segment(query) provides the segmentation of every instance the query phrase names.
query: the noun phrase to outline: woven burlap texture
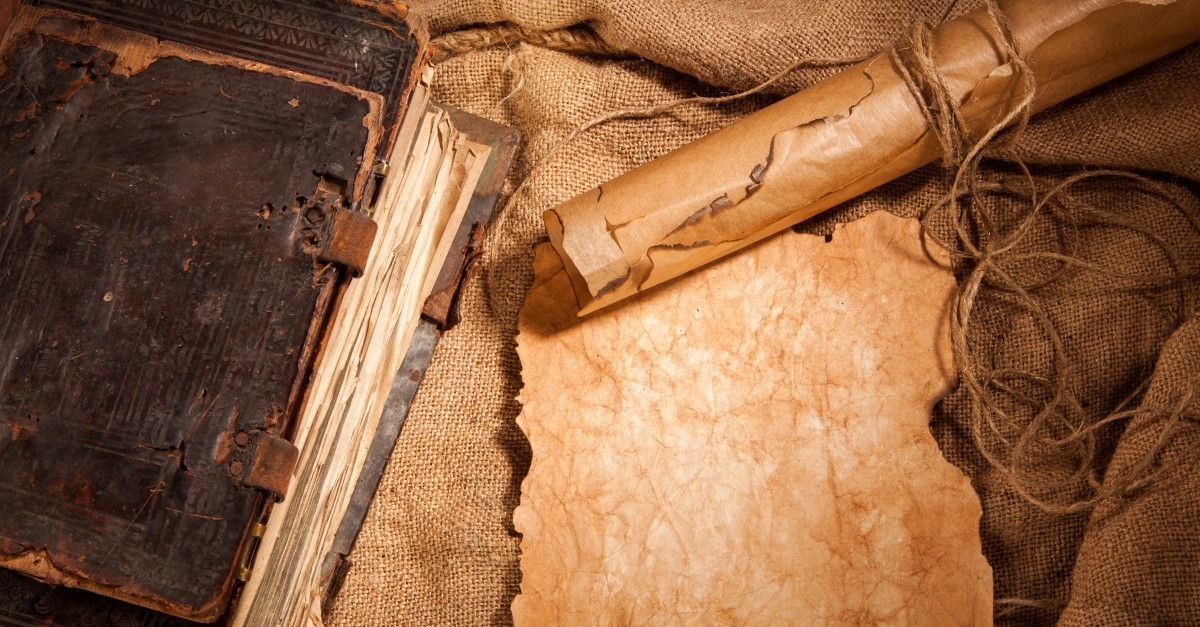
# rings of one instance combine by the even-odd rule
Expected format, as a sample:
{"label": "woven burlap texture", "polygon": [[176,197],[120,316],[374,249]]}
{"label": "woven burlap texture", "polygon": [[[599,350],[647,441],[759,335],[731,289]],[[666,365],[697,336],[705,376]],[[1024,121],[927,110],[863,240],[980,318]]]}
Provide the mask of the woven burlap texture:
{"label": "woven burlap texture", "polygon": [[[353,552],[350,572],[328,619],[334,625],[477,625],[510,623],[509,604],[519,588],[518,543],[511,521],[530,452],[515,423],[521,368],[515,352],[516,315],[532,276],[530,245],[545,234],[539,215],[554,205],[768,104],[775,96],[762,94],[719,105],[685,104],[649,118],[612,120],[571,137],[575,130],[607,112],[642,109],[694,95],[719,95],[758,84],[805,58],[855,58],[884,49],[917,20],[937,20],[972,9],[977,3],[869,0],[850,3],[737,1],[717,3],[618,1],[451,0],[413,7],[428,18],[435,36],[480,24],[509,23],[541,32],[586,24],[624,58],[586,56],[516,42],[455,56],[439,65],[433,91],[437,100],[520,129],[524,140],[509,180],[508,193],[488,233],[485,252],[464,286],[461,323],[440,342]],[[1200,543],[1191,523],[1200,513],[1200,490],[1189,454],[1197,441],[1193,414],[1175,422],[1151,483],[1071,516],[1045,512],[1013,492],[1006,475],[983,460],[969,431],[969,401],[960,389],[938,407],[930,425],[946,456],[970,476],[985,508],[981,531],[986,556],[994,569],[998,620],[1026,624],[1140,624],[1176,621],[1200,611]],[[1032,163],[1041,179],[1050,182],[1085,169],[1109,167],[1137,170],[1162,182],[1170,197],[1123,180],[1098,177],[1071,188],[1072,197],[1135,222],[1164,240],[1157,243],[1127,228],[1087,229],[1075,252],[1095,263],[1133,273],[1197,272],[1200,267],[1200,238],[1176,205],[1195,212],[1200,166],[1200,113],[1193,98],[1200,81],[1200,48],[1191,47],[1039,115],[1020,141],[1000,156]],[[1194,321],[1175,333],[1190,315],[1191,303],[1177,288],[1131,289],[1079,272],[1059,279],[1044,302],[1067,342],[1076,395],[1102,417],[1154,372],[1154,384],[1133,402],[1155,407],[1177,406],[1196,385],[1200,334]],[[978,302],[972,344],[996,366],[1040,369],[1052,359],[1030,316],[997,298]],[[816,234],[878,209],[906,213],[936,203],[945,192],[946,173],[932,165],[814,219],[798,230]],[[1124,438],[1118,425],[1108,431],[1102,455],[1127,466],[1153,449],[1168,418],[1151,412],[1132,420]],[[803,88],[840,69],[835,66],[799,67],[765,90],[776,96]],[[1032,240],[1055,239],[1061,227],[1048,218]],[[986,168],[996,177],[1012,175],[1012,167],[995,160]],[[1161,248],[1172,248],[1181,267],[1170,268]],[[1083,487],[1067,484],[1065,500]]]}

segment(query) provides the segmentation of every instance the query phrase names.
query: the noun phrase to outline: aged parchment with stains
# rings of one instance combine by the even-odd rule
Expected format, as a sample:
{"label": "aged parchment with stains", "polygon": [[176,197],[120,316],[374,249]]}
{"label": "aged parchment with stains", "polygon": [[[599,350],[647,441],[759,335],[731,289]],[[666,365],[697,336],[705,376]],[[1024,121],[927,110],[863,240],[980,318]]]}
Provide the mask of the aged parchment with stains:
{"label": "aged parchment with stains", "polygon": [[514,519],[522,539],[522,587],[512,606],[516,624],[991,624],[992,572],[981,553],[978,526],[981,506],[966,477],[942,457],[927,427],[930,409],[953,382],[947,332],[948,302],[954,286],[944,253],[924,250],[917,223],[880,212],[838,229],[832,240],[789,234],[561,331],[545,333],[523,316],[518,348],[524,369],[520,424],[530,439],[534,457]]}

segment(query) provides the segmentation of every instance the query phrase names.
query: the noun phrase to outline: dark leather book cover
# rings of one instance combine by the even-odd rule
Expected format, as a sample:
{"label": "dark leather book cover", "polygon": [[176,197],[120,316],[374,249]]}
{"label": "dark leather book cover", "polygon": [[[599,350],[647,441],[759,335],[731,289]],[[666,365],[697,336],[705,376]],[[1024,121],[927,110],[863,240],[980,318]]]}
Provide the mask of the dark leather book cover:
{"label": "dark leather book cover", "polygon": [[[225,613],[258,524],[286,489],[296,451],[287,440],[324,327],[341,286],[364,263],[375,225],[355,210],[370,196],[376,155],[385,151],[420,60],[420,39],[399,8],[313,0],[38,0],[16,7],[0,53],[0,564],[49,583],[84,589],[192,620],[211,621]],[[56,622],[39,592],[29,599],[24,584],[10,585],[4,618],[27,625]]]}

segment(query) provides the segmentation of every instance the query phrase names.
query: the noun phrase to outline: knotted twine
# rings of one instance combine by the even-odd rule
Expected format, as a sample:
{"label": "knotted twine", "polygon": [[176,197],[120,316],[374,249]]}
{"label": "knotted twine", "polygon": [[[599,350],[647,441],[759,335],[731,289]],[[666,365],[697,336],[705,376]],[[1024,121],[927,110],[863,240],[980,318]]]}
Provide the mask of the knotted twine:
{"label": "knotted twine", "polygon": [[[1140,382],[1121,402],[1097,419],[1078,399],[1066,342],[1046,306],[1054,294],[1047,288],[1073,272],[1091,273],[1133,290],[1174,291],[1177,324],[1194,315],[1197,275],[1183,271],[1179,257],[1162,237],[1115,213],[1090,206],[1069,195],[1072,188],[1089,179],[1108,178],[1123,180],[1167,201],[1200,233],[1200,219],[1164,187],[1146,176],[1121,170],[1098,170],[1073,174],[1048,185],[1038,181],[1023,161],[1016,159],[1019,175],[991,181],[979,169],[984,159],[1017,141],[1032,115],[1036,89],[1036,78],[1016,45],[1011,26],[993,0],[986,1],[986,9],[1002,55],[1020,81],[1021,96],[1004,117],[979,138],[970,137],[957,99],[951,94],[934,61],[929,23],[916,23],[891,55],[943,150],[943,167],[950,173],[949,192],[920,216],[926,237],[951,253],[960,285],[951,314],[952,348],[961,383],[970,398],[972,439],[988,463],[1000,470],[1017,494],[1044,511],[1065,515],[1082,511],[1109,497],[1128,495],[1153,480],[1157,458],[1181,419],[1190,415],[1197,390],[1187,391],[1174,406],[1131,408],[1144,391],[1149,379]],[[972,315],[983,299],[999,299],[1029,316],[1036,324],[1051,355],[1049,372],[988,366],[988,358],[972,341]],[[1075,252],[1082,228],[1100,226],[1132,230],[1161,251],[1172,271],[1166,274],[1131,274],[1089,262]],[[1100,449],[1116,429],[1135,416],[1151,414],[1167,421],[1155,446],[1138,462],[1116,476],[1105,476],[1106,460]],[[1067,224],[1068,232],[1058,250],[1029,250],[1029,236],[1040,217]],[[1000,199],[1016,200],[1015,213],[999,210]],[[1028,271],[1045,264],[1052,266],[1049,272]]]}

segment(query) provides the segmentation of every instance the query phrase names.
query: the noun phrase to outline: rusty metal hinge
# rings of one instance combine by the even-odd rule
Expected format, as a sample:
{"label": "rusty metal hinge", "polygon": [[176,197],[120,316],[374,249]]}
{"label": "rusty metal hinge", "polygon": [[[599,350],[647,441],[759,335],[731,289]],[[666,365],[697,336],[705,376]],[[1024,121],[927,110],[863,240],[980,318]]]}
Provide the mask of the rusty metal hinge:
{"label": "rusty metal hinge", "polygon": [[371,218],[347,207],[339,193],[319,192],[317,196],[300,207],[301,214],[298,226],[298,237],[300,249],[304,252],[313,255],[317,260],[344,265],[354,278],[361,276],[365,268],[378,227]]}
{"label": "rusty metal hinge", "polygon": [[252,573],[252,565],[262,538],[265,532],[265,525],[256,522],[251,525],[246,539],[242,547],[235,572],[235,576],[238,581],[244,583],[248,582]]}
{"label": "rusty metal hinge", "polygon": [[240,444],[244,441],[247,446],[243,457],[230,465],[230,470],[240,485],[260,490],[271,496],[275,502],[282,501],[286,495],[298,457],[298,449],[290,442],[267,432],[258,431],[252,435],[245,432],[239,433],[234,440]]}
{"label": "rusty metal hinge", "polygon": [[[298,449],[290,442],[265,431],[247,432],[242,430],[233,439],[245,455],[230,464],[230,470],[240,485],[263,491],[268,497],[276,502],[281,501],[286,495],[298,456]],[[249,528],[247,536],[242,546],[235,569],[236,580],[246,583],[252,574],[252,566],[266,526],[260,522],[253,522]]]}

